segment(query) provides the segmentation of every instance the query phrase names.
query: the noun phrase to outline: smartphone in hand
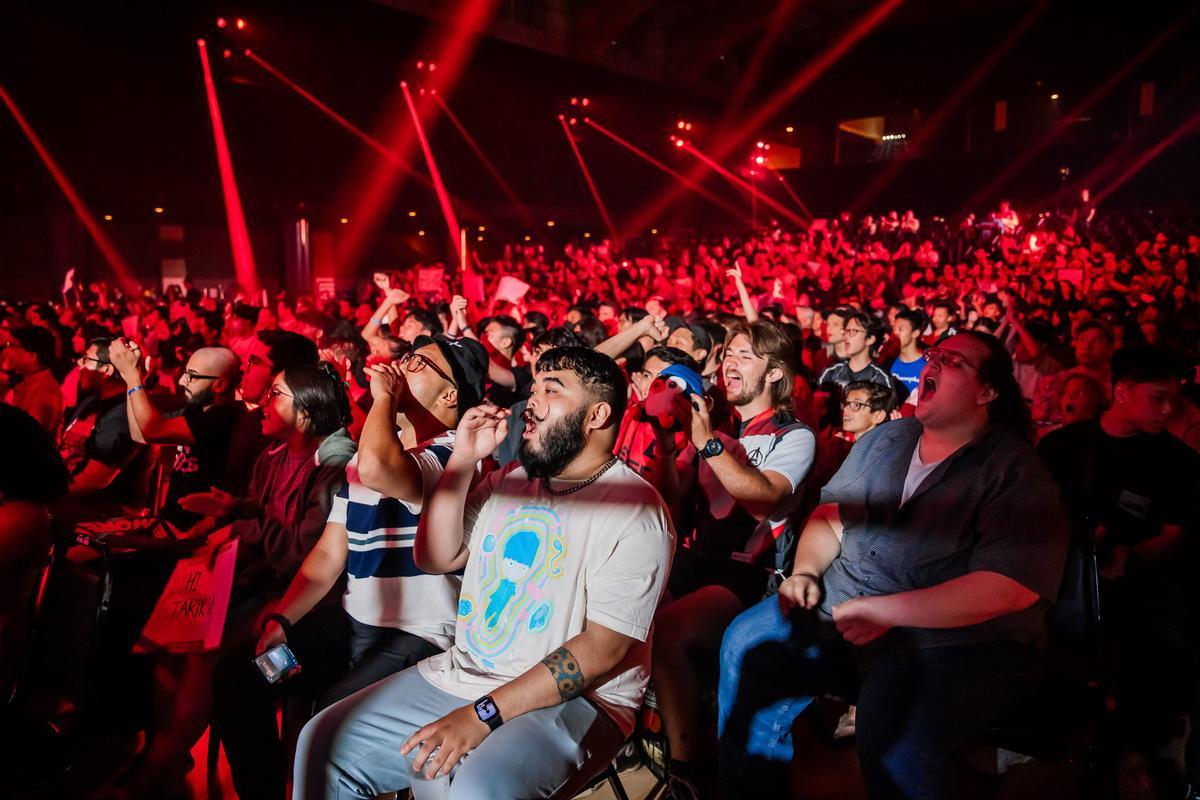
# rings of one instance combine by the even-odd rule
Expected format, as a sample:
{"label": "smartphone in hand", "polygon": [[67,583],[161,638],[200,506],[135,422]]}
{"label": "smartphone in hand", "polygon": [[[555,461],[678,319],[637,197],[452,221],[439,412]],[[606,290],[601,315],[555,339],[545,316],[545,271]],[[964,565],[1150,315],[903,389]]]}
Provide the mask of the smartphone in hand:
{"label": "smartphone in hand", "polygon": [[301,668],[298,661],[286,643],[281,643],[261,654],[254,659],[257,666],[269,683],[276,683],[300,671]]}

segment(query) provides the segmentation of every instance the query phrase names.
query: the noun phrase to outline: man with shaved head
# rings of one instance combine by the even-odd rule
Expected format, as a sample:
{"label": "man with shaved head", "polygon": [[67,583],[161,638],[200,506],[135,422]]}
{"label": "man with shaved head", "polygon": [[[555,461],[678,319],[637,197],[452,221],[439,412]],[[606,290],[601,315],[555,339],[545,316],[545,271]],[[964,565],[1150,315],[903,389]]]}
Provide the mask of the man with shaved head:
{"label": "man with shaved head", "polygon": [[178,382],[186,401],[182,409],[164,414],[158,410],[143,386],[144,357],[125,340],[116,340],[110,346],[109,357],[127,385],[126,409],[130,430],[135,441],[178,447],[163,516],[176,525],[189,527],[199,521],[200,517],[182,510],[175,501],[178,497],[219,487],[236,495],[245,489],[237,476],[246,474],[246,469],[235,466],[253,463],[266,441],[259,436],[249,437],[243,432],[256,427],[239,424],[249,410],[236,397],[235,392],[241,380],[241,362],[234,350],[224,347],[206,347],[198,349],[187,362]]}

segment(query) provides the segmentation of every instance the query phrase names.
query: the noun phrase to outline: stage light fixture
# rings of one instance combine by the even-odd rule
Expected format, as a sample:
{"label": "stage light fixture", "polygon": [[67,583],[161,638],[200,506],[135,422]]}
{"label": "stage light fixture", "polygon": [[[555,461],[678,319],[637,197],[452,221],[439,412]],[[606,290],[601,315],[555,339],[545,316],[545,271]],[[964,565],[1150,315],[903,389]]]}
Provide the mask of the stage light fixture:
{"label": "stage light fixture", "polygon": [[785,128],[785,132],[790,134],[794,132],[794,127],[789,125]]}
{"label": "stage light fixture", "polygon": [[216,21],[217,28],[224,29],[227,25],[227,20],[223,17],[219,17]]}
{"label": "stage light fixture", "polygon": [[160,215],[164,213],[165,209],[162,207],[156,207],[153,209],[154,213]]}
{"label": "stage light fixture", "polygon": [[577,106],[579,103],[579,98],[577,97],[571,97],[569,103],[573,106]]}
{"label": "stage light fixture", "polygon": [[417,216],[417,212],[414,210],[410,210],[407,215],[411,218]]}
{"label": "stage light fixture", "polygon": [[113,215],[109,214],[105,214],[102,218],[106,221],[112,221],[113,219]]}
{"label": "stage light fixture", "polygon": [[674,143],[675,147],[679,148],[683,148],[685,143],[682,138],[673,138]]}
{"label": "stage light fixture", "polygon": [[658,229],[656,228],[651,228],[650,231],[651,235],[657,235],[658,233]]}
{"label": "stage light fixture", "polygon": [[484,240],[484,236],[480,235],[476,237],[476,241],[482,242]]}
{"label": "stage light fixture", "polygon": [[344,217],[343,217],[339,220],[341,225],[342,223],[343,225],[348,224],[349,220],[348,218]]}
{"label": "stage light fixture", "polygon": [[424,237],[426,234],[425,230],[422,229],[417,231],[418,236]]}
{"label": "stage light fixture", "polygon": [[428,71],[431,72],[435,71],[437,68],[437,66],[435,62],[430,62],[428,65]]}
{"label": "stage light fixture", "polygon": [[1059,99],[1060,95],[1057,93],[1053,93],[1050,95],[1050,99],[1056,101]]}
{"label": "stage light fixture", "polygon": [[247,25],[246,21],[242,18],[238,18],[235,23],[235,27],[239,30],[243,30],[246,29]]}
{"label": "stage light fixture", "polygon": [[482,233],[486,231],[486,226],[481,225],[477,227],[477,231]]}
{"label": "stage light fixture", "polygon": [[591,237],[591,233],[589,232],[584,232],[582,237],[586,239]]}
{"label": "stage light fixture", "polygon": [[532,235],[525,235],[522,239],[526,242],[530,242],[532,237],[530,236]]}
{"label": "stage light fixture", "polygon": [[554,220],[549,220],[546,222],[546,226],[551,228],[555,227],[556,224]]}
{"label": "stage light fixture", "polygon": [[581,99],[581,105],[584,107],[588,107],[590,104],[590,99],[586,97],[585,97]]}
{"label": "stage light fixture", "polygon": [[417,61],[416,64],[416,68],[419,70],[423,70],[425,66],[425,62],[423,61]]}
{"label": "stage light fixture", "polygon": [[756,156],[754,160],[756,164],[760,164],[760,165],[765,163],[765,159],[764,157],[760,155],[761,156]]}
{"label": "stage light fixture", "polygon": [[679,122],[676,122],[675,125],[676,128],[679,128],[679,130],[683,130],[687,123],[682,120],[679,120]]}
{"label": "stage light fixture", "polygon": [[196,40],[199,47],[206,47],[206,42],[204,38],[200,38]]}
{"label": "stage light fixture", "polygon": [[223,52],[223,57],[226,59],[230,59],[232,55],[232,51],[229,49],[225,49]]}

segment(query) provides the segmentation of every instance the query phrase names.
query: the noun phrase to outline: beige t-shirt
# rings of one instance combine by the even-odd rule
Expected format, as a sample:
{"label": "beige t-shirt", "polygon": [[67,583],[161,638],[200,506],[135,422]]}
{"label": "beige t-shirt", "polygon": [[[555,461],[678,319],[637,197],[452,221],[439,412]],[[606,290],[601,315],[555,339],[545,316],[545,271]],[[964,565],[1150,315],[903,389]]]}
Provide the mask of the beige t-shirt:
{"label": "beige t-shirt", "polygon": [[[459,601],[454,646],[420,663],[419,671],[430,683],[451,694],[473,701],[519,676],[584,629],[588,620],[638,640],[608,681],[587,693],[629,736],[649,678],[651,624],[667,580],[675,539],[668,512],[655,489],[619,461],[594,483],[568,496],[554,496],[521,468],[490,475],[468,498],[464,523],[469,553]],[[560,491],[570,485],[554,482]]]}

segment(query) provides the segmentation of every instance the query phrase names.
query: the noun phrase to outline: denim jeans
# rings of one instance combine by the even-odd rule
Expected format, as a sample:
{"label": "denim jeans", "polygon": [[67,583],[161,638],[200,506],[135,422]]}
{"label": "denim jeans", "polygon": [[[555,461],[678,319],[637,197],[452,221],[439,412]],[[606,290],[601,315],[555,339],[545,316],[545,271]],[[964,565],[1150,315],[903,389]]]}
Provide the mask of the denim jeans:
{"label": "denim jeans", "polygon": [[1014,642],[990,642],[911,650],[896,648],[856,661],[855,649],[842,640],[832,625],[812,612],[798,611],[786,618],[780,612],[777,598],[771,597],[743,613],[728,627],[721,647],[718,732],[722,798],[790,797],[789,764],[793,755],[791,725],[816,695],[829,693],[857,700],[856,736],[860,765],[871,799],[955,798],[956,754],[1013,706],[1034,684],[1041,662],[1033,649]]}

